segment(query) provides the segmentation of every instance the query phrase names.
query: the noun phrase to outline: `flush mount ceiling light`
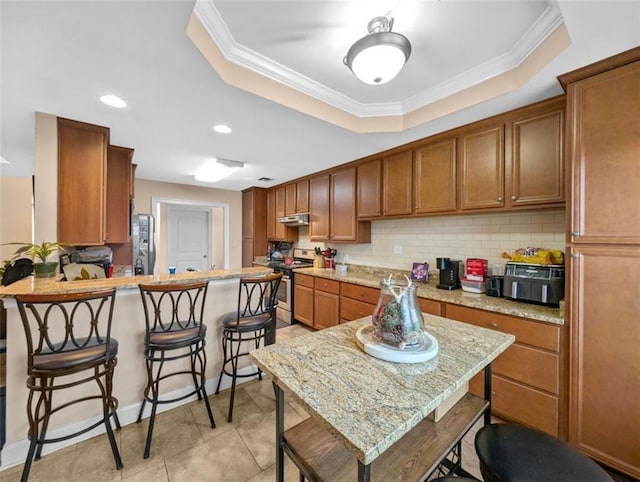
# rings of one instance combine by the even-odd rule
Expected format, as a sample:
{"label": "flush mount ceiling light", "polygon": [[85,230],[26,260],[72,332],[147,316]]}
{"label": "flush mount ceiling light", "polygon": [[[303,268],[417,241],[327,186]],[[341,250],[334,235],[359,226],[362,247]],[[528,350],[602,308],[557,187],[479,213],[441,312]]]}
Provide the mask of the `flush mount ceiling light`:
{"label": "flush mount ceiling light", "polygon": [[213,127],[213,130],[216,132],[224,134],[227,134],[232,132],[232,130],[229,126],[222,124],[218,124]]}
{"label": "flush mount ceiling light", "polygon": [[411,54],[411,44],[405,36],[391,31],[393,24],[393,18],[381,17],[374,17],[368,24],[368,35],[360,39],[352,45],[343,61],[356,76],[360,80],[371,85],[379,85],[390,81],[399,73]]}
{"label": "flush mount ceiling light", "polygon": [[198,181],[213,183],[227,177],[240,168],[244,167],[244,163],[227,159],[215,158],[213,161],[204,166],[196,173],[195,178]]}
{"label": "flush mount ceiling light", "polygon": [[118,97],[114,95],[104,95],[100,97],[101,102],[112,107],[119,108],[125,108],[127,105],[125,101]]}

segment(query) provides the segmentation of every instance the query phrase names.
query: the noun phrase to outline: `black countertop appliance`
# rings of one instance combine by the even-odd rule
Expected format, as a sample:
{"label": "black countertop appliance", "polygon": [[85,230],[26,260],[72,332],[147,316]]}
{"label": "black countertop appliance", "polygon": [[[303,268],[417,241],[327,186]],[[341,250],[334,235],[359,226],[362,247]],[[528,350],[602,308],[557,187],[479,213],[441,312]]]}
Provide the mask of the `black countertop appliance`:
{"label": "black countertop appliance", "polygon": [[461,270],[463,266],[463,262],[459,260],[452,260],[449,258],[436,258],[436,265],[439,272],[439,282],[436,286],[437,288],[451,291],[460,288],[460,278]]}
{"label": "black countertop appliance", "polygon": [[564,265],[538,265],[512,262],[508,262],[506,266],[506,270],[504,278],[504,297],[515,300],[557,307],[559,303],[564,297],[564,279],[565,269]]}

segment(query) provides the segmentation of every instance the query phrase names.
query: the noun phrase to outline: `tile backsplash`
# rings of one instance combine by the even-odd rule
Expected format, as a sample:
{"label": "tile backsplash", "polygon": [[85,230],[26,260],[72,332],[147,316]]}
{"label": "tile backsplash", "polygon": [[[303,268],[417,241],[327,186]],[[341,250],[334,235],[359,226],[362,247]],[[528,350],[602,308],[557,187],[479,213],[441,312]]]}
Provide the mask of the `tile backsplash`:
{"label": "tile backsplash", "polygon": [[353,264],[407,270],[411,268],[413,262],[427,262],[434,268],[436,256],[464,260],[471,257],[486,258],[490,267],[497,269],[507,261],[500,256],[504,252],[511,252],[522,247],[540,247],[565,250],[565,210],[561,210],[445,216],[373,221],[371,225],[371,244],[314,243],[310,241],[308,228],[300,228],[297,246],[302,247],[329,246],[338,250],[338,261],[342,262],[344,254],[348,255],[348,263]]}

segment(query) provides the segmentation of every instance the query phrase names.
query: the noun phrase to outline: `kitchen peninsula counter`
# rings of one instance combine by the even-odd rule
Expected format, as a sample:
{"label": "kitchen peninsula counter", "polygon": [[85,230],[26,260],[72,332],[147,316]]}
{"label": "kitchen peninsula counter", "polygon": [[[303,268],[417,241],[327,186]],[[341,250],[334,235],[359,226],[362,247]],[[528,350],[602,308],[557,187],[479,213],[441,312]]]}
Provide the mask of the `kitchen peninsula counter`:
{"label": "kitchen peninsula counter", "polygon": [[[63,282],[56,279],[36,279],[29,277],[0,289],[0,296],[7,311],[6,368],[6,444],[2,451],[2,468],[24,463],[28,446],[27,436],[28,424],[26,410],[28,392],[25,382],[27,375],[27,362],[26,343],[24,331],[14,296],[21,294],[56,294],[112,288],[116,288],[112,328],[112,336],[118,340],[118,362],[114,375],[113,394],[119,400],[118,411],[120,422],[124,425],[136,421],[146,382],[146,367],[143,352],[145,325],[141,296],[138,287],[138,283],[161,283],[168,284],[186,281],[210,281],[204,311],[204,322],[207,326],[206,341],[207,364],[206,369],[206,387],[209,394],[214,392],[222,361],[222,346],[221,341],[222,325],[220,319],[223,314],[237,310],[238,286],[239,278],[265,275],[271,272],[269,268],[256,267],[239,269],[181,273],[176,275],[162,274]],[[74,410],[61,411],[58,417],[52,417],[50,429],[55,435],[70,433],[76,424],[83,424],[88,420],[93,420],[103,412],[98,401],[80,405]],[[168,396],[184,394],[193,389],[193,378],[177,378],[163,381],[163,394]],[[190,370],[188,358],[174,363],[172,369]],[[226,376],[222,385],[223,389],[231,383]],[[61,335],[57,327],[51,335],[55,338]],[[100,432],[95,430],[83,437],[87,438]],[[76,444],[81,438],[70,439],[69,444]],[[74,388],[89,390],[89,386]],[[141,444],[140,457],[144,448]]]}
{"label": "kitchen peninsula counter", "polygon": [[[450,291],[438,289],[435,281],[431,280],[427,283],[415,282],[417,296],[441,302],[464,306],[518,317],[560,325],[564,325],[564,316],[558,308],[537,305],[508,300],[508,299],[466,292],[461,289]],[[403,272],[397,270],[381,268],[356,267],[350,266],[347,274],[340,274],[336,269],[314,268],[308,268],[296,269],[296,273],[305,274],[368,287],[379,288],[381,281],[393,272],[395,277],[403,277]]]}
{"label": "kitchen peninsula counter", "polygon": [[[305,459],[305,454],[321,446],[323,453],[333,450],[328,433],[341,443],[340,448],[352,455],[310,458],[316,462],[326,460],[327,467],[313,468],[314,475],[321,474],[329,480],[356,480],[357,461],[362,465],[372,464],[371,473],[373,480],[387,480],[395,474],[380,474],[391,469],[384,460],[388,456],[392,461],[405,435],[415,437],[432,437],[433,444],[415,460],[433,458],[438,459],[451,449],[451,445],[445,443],[440,454],[436,439],[457,438],[463,435],[455,429],[463,411],[460,407],[471,400],[483,401],[467,393],[449,412],[454,413],[450,420],[445,417],[438,422],[431,422],[424,419],[449,398],[463,390],[470,379],[488,365],[514,341],[514,336],[465,324],[437,316],[424,314],[425,329],[439,341],[439,354],[431,360],[414,364],[384,362],[367,354],[357,345],[355,334],[359,328],[371,323],[371,317],[356,320],[251,352],[252,356],[263,370],[272,376],[277,387],[301,402],[312,417],[284,433],[282,449],[294,457]],[[309,446],[288,446],[304,439],[304,433],[314,433],[306,441]],[[277,427],[283,429],[282,410],[278,410]],[[482,414],[482,410],[463,427],[463,432]],[[283,392],[278,392],[278,405],[283,402]],[[336,467],[346,461],[345,473]],[[408,479],[419,479],[423,474],[413,474]],[[410,462],[400,470],[413,470]],[[282,451],[277,460],[282,468]],[[402,458],[411,454],[396,454]],[[412,451],[421,448],[409,446]],[[319,433],[316,424],[323,429]]]}

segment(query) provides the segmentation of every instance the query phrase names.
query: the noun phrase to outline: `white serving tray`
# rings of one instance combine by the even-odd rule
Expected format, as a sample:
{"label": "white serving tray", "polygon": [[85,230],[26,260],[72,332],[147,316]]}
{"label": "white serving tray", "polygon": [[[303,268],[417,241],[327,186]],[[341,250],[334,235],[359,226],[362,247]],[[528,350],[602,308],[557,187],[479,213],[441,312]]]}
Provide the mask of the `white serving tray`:
{"label": "white serving tray", "polygon": [[417,346],[402,350],[393,347],[380,342],[373,334],[373,325],[367,325],[358,329],[356,333],[356,340],[361,349],[366,353],[382,360],[400,363],[418,363],[427,361],[435,357],[439,350],[439,345],[437,339],[427,332],[423,332],[423,341]]}

